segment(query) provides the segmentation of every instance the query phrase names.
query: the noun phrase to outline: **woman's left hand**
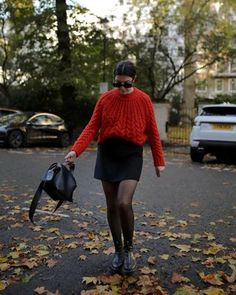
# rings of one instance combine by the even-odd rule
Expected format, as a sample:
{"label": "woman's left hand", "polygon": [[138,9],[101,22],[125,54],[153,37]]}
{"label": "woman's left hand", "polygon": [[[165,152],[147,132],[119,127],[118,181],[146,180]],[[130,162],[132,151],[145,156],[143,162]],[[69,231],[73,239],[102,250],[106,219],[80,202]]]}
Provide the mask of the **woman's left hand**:
{"label": "woman's left hand", "polygon": [[160,177],[161,176],[161,172],[165,169],[165,166],[159,166],[155,167],[157,177]]}

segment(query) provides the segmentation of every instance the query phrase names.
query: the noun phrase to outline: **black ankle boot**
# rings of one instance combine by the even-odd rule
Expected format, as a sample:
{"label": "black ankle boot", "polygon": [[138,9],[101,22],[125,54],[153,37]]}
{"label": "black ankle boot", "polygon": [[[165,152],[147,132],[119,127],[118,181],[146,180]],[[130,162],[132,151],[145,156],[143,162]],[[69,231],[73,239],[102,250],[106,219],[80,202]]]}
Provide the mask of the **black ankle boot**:
{"label": "black ankle boot", "polygon": [[134,272],[136,268],[136,260],[133,253],[133,249],[132,242],[125,242],[124,251],[124,273],[126,274],[130,274]]}
{"label": "black ankle boot", "polygon": [[112,262],[111,267],[112,271],[118,271],[122,268],[124,261],[122,245],[122,243],[118,241],[116,241],[115,243],[114,241],[115,248],[115,252]]}

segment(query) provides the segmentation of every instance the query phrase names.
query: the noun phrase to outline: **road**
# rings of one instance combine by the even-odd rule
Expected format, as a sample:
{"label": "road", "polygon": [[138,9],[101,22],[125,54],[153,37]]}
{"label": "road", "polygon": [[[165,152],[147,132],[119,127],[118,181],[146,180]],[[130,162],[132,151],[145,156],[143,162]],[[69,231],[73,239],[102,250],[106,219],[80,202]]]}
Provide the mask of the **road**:
{"label": "road", "polygon": [[144,165],[141,179],[134,198],[135,225],[135,251],[139,268],[130,282],[128,278],[109,276],[108,270],[113,249],[107,226],[106,217],[105,202],[100,183],[92,177],[96,154],[95,148],[90,148],[78,159],[74,173],[78,184],[74,197],[74,203],[64,205],[55,215],[49,214],[56,204],[44,195],[39,207],[40,211],[35,217],[36,227],[28,221],[28,207],[42,175],[52,162],[63,161],[66,149],[37,147],[14,150],[0,149],[0,195],[1,199],[0,220],[0,289],[0,293],[5,295],[58,294],[64,295],[77,294],[89,294],[81,290],[101,290],[90,294],[185,294],[184,291],[192,289],[193,294],[209,294],[204,292],[216,291],[210,294],[236,294],[234,279],[236,238],[235,224],[236,198],[236,166],[219,164],[210,159],[202,164],[191,164],[188,155],[165,151],[166,169],[160,178],[155,177],[150,150],[146,147],[144,155]]}

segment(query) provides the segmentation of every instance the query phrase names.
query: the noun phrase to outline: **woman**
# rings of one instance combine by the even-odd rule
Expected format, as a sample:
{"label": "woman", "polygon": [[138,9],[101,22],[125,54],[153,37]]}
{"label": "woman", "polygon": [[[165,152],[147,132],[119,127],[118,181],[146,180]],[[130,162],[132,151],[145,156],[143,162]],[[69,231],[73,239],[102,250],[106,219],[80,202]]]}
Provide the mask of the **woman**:
{"label": "woman", "polygon": [[129,61],[121,61],[116,66],[114,73],[114,78],[113,89],[101,95],[96,105],[92,116],[89,122],[81,134],[75,142],[70,152],[66,155],[65,159],[69,164],[74,163],[75,159],[81,154],[95,137],[99,133],[97,156],[94,175],[95,178],[101,180],[106,199],[107,207],[107,217],[115,248],[115,254],[110,268],[115,272],[121,271],[122,266],[125,274],[132,273],[135,269],[136,263],[133,251],[134,216],[132,206],[132,201],[135,190],[141,174],[143,158],[143,146],[148,138],[152,152],[156,174],[159,178],[161,172],[164,168],[164,162],[163,153],[152,104],[150,97],[145,93],[133,86],[136,76],[136,70],[134,64]]}

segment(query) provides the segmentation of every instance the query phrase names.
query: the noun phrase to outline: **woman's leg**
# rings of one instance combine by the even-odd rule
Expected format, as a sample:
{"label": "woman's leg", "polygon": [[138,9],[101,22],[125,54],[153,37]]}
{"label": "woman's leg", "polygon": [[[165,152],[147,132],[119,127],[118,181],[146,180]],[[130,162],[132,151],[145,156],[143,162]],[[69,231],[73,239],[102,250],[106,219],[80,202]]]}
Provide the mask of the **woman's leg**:
{"label": "woman's leg", "polygon": [[133,244],[134,222],[134,217],[132,205],[133,196],[138,182],[135,180],[124,180],[120,182],[118,192],[118,203],[120,218],[121,226],[124,238],[124,247],[125,251],[124,264],[124,270],[127,274],[133,272],[136,266],[136,262],[132,251],[133,249]]}
{"label": "woman's leg", "polygon": [[134,217],[132,205],[133,196],[138,182],[135,180],[124,180],[120,182],[118,192],[118,204],[120,216],[121,225],[124,238],[125,242],[126,241],[132,242],[133,238],[134,226]]}
{"label": "woman's leg", "polygon": [[118,183],[114,183],[102,181],[103,189],[105,194],[107,207],[107,218],[114,242],[116,241],[120,241],[121,239],[121,229],[120,218],[117,203],[117,201]]}
{"label": "woman's leg", "polygon": [[102,183],[104,192],[106,197],[107,209],[107,217],[109,225],[112,235],[115,248],[115,253],[114,257],[112,261],[111,267],[113,271],[119,271],[123,264],[124,259],[123,258],[123,249],[121,233],[121,228],[120,217],[117,199],[118,186],[119,184],[118,183],[114,183],[108,182],[103,181]]}

